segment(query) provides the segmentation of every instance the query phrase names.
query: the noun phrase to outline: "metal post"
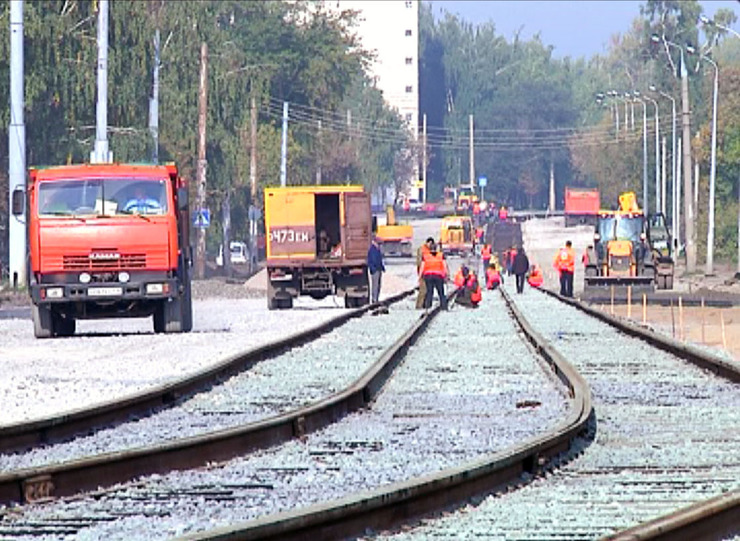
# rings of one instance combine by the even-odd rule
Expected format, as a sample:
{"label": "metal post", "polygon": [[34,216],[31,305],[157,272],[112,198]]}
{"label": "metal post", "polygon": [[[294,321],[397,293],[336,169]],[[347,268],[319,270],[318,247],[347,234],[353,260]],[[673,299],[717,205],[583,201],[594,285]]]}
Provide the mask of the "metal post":
{"label": "metal post", "polygon": [[112,158],[109,152],[107,136],[107,75],[109,0],[100,0],[99,7],[98,32],[97,94],[96,117],[96,138],[94,150],[91,156],[91,163],[103,163],[110,162]]}
{"label": "metal post", "polygon": [[[647,145],[647,105],[643,100],[639,100],[643,107],[643,205],[646,215],[649,211],[648,175],[648,171],[647,154],[648,150]],[[657,187],[657,175],[656,177],[656,189]],[[658,196],[656,192],[656,197]]]}
{"label": "metal post", "polygon": [[473,116],[471,113],[469,116],[469,184],[472,188],[474,186],[475,178],[474,147],[474,123]]}
{"label": "metal post", "polygon": [[[196,209],[198,213],[205,208],[206,188],[206,171],[207,167],[206,150],[207,104],[207,75],[208,45],[203,41],[201,48],[199,90],[198,140],[198,148]],[[205,267],[206,247],[205,228],[201,227],[197,229],[196,262],[196,277],[202,280],[205,276]],[[229,250],[228,245],[223,250]]]}
{"label": "metal post", "polygon": [[317,156],[317,165],[315,181],[316,185],[322,185],[322,163],[323,153],[322,130],[322,120],[317,120],[317,133],[319,152]]}
{"label": "metal post", "polygon": [[249,232],[249,269],[250,275],[255,272],[254,263],[257,259],[256,252],[256,244],[257,227],[254,208],[256,209],[257,195],[257,115],[256,98],[252,95],[250,110],[250,193]]}
{"label": "metal post", "polygon": [[[22,0],[10,0],[10,119],[8,132],[9,188],[8,208],[11,209],[13,193],[17,188],[26,192],[26,142],[24,118],[24,41],[23,12],[24,4]],[[26,215],[25,210],[20,216],[8,212],[9,258],[9,278],[13,285],[26,284],[26,270],[27,248],[25,222]]]}
{"label": "metal post", "polygon": [[158,164],[158,113],[159,91],[160,46],[160,32],[158,28],[155,33],[154,42],[154,50],[155,54],[153,70],[153,82],[152,97],[150,101],[149,118],[149,128],[153,141],[152,160],[154,164]]}
{"label": "metal post", "polygon": [[656,212],[660,212],[662,206],[664,209],[665,205],[664,199],[665,197],[665,188],[661,194],[660,186],[659,143],[660,122],[659,119],[659,110],[657,100],[655,103],[655,171],[656,193]]}
{"label": "metal post", "polygon": [[422,181],[423,191],[421,203],[426,203],[427,199],[427,117],[426,113],[423,114],[422,139],[423,144],[422,149]]}
{"label": "metal post", "polygon": [[[681,167],[682,159],[682,154],[677,155],[677,176],[675,185],[676,211],[676,236],[675,234],[677,251],[681,244],[681,234],[680,236],[681,228],[681,197],[682,177],[683,175]],[[680,148],[682,144],[682,137],[678,136],[678,144]]]}
{"label": "metal post", "polygon": [[716,170],[717,123],[718,103],[718,92],[719,70],[717,64],[713,61],[705,57],[715,68],[715,73],[713,91],[713,102],[712,125],[710,177],[709,196],[708,226],[706,264],[705,273],[709,275],[713,274],[713,259],[714,245],[715,223],[715,192]]}
{"label": "metal post", "polygon": [[667,160],[667,145],[666,138],[667,137],[663,136],[662,143],[662,167],[661,190],[661,205],[660,212],[667,218],[666,210],[667,206],[666,204],[667,192],[666,162]]}
{"label": "metal post", "polygon": [[281,187],[285,187],[287,182],[287,147],[288,125],[288,102],[286,101],[283,105],[282,130],[281,160],[280,175]]}
{"label": "metal post", "polygon": [[682,117],[683,137],[682,155],[684,182],[684,209],[686,257],[686,269],[689,274],[696,271],[696,257],[694,213],[694,206],[691,191],[692,170],[691,151],[690,110],[688,80],[688,71],[686,67],[683,51],[681,48],[681,83],[682,105]]}

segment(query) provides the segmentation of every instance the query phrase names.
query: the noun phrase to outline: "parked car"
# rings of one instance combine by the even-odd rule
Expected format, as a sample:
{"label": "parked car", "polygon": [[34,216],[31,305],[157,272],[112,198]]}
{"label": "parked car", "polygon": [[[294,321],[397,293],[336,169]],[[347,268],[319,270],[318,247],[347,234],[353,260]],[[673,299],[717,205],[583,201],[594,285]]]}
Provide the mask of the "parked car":
{"label": "parked car", "polygon": [[[230,241],[230,258],[231,264],[239,265],[248,263],[248,252],[246,243],[239,241]],[[216,259],[217,266],[222,267],[224,263],[223,258],[223,245],[219,249],[219,254]]]}

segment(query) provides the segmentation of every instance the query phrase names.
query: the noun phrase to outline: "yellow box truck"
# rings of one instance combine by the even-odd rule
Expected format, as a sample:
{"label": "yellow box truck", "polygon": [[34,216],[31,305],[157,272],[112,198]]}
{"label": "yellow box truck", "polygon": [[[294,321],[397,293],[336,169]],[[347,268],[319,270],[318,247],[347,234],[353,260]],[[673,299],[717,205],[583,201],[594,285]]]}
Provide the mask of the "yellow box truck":
{"label": "yellow box truck", "polygon": [[370,195],[365,192],[363,186],[340,186],[306,186],[266,188],[264,193],[265,211],[267,279],[267,301],[269,309],[291,308],[295,297],[305,294],[319,300],[329,295],[343,296],[346,307],[359,307],[369,302],[369,286],[367,268],[367,254],[371,240],[372,219],[370,205]]}

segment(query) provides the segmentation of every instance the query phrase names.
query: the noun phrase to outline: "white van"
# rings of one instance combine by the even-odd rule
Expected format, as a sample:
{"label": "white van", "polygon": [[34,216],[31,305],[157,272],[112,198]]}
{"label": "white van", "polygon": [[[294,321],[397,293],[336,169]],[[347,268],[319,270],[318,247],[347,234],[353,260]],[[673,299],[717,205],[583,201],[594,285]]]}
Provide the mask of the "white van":
{"label": "white van", "polygon": [[[246,243],[239,241],[230,241],[230,258],[231,264],[240,265],[248,263],[248,252]],[[219,254],[216,259],[217,266],[222,267],[224,263],[223,260],[223,244],[220,248]]]}

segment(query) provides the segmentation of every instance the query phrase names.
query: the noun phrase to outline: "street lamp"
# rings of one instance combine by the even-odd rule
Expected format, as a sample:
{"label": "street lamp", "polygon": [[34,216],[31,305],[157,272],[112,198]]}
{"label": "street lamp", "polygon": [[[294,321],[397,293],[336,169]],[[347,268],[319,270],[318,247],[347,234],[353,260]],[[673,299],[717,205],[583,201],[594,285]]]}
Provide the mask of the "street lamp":
{"label": "street lamp", "polygon": [[[655,178],[656,200],[656,214],[662,211],[665,216],[665,189],[661,190],[660,173],[660,154],[659,145],[660,131],[659,108],[657,101],[645,94],[644,99],[653,103],[655,111],[654,118],[655,116]],[[637,91],[636,94],[641,95]]]}
{"label": "street lamp", "polygon": [[651,41],[664,43],[666,47],[671,46],[679,49],[681,60],[680,72],[681,84],[681,89],[683,145],[682,152],[684,191],[687,195],[684,199],[684,207],[686,271],[690,274],[696,271],[696,255],[694,213],[693,199],[689,195],[692,190],[691,143],[690,112],[688,78],[688,73],[684,56],[683,48],[676,44],[669,41],[663,36],[652,35]]}
{"label": "street lamp", "polygon": [[[655,85],[650,85],[649,89],[670,100],[672,105],[672,165],[671,175],[672,173],[672,215],[675,216],[677,214],[675,206],[676,198],[676,180],[677,176],[676,147],[676,100],[671,95],[657,89]],[[665,190],[663,190],[662,211],[665,215],[666,208],[665,210],[666,203]],[[672,221],[672,227],[675,227],[675,223]]]}
{"label": "street lamp", "polygon": [[[714,68],[713,98],[712,121],[711,148],[710,179],[709,189],[707,247],[705,273],[707,275],[713,275],[713,258],[714,244],[715,222],[715,191],[716,169],[716,146],[717,124],[717,110],[719,69],[717,64],[710,58],[702,55],[699,59],[708,61]],[[692,54],[696,52],[692,46],[686,50]]]}
{"label": "street lamp", "polygon": [[[724,25],[717,23],[713,20],[709,19],[705,16],[701,16],[700,20],[703,24],[713,26],[734,34],[734,36],[740,38],[740,33]],[[737,271],[736,276],[740,273],[740,180],[739,178],[738,185],[738,255]],[[715,85],[717,85],[718,77],[718,71],[715,63],[715,66],[717,78],[715,80]],[[716,126],[716,121],[713,120],[713,126]],[[711,197],[712,205],[713,203],[713,197]],[[716,101],[715,103],[715,113],[716,111]]]}
{"label": "street lamp", "polygon": [[649,210],[648,184],[647,175],[647,104],[640,96],[639,90],[632,93],[633,99],[641,103],[643,108],[643,207],[645,210],[646,215]]}

